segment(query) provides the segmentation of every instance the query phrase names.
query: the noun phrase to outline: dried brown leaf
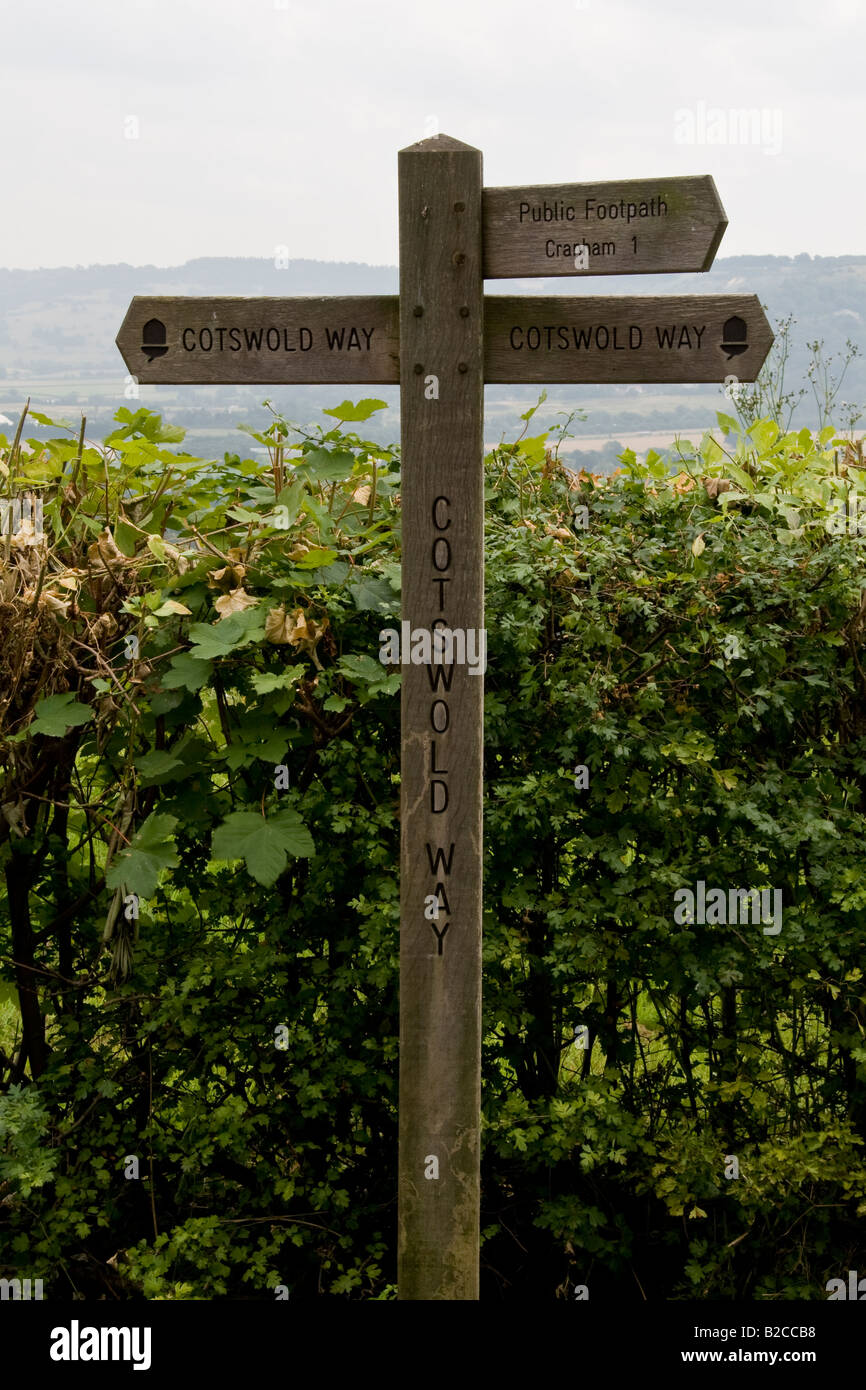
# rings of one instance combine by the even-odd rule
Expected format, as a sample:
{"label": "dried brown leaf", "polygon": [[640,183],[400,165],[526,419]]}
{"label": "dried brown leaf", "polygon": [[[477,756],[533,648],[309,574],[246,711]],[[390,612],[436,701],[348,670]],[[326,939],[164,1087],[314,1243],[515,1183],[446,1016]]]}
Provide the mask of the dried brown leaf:
{"label": "dried brown leaf", "polygon": [[220,615],[221,620],[233,613],[243,611],[256,605],[259,599],[247,593],[239,586],[228,594],[222,596],[215,600],[215,606]]}

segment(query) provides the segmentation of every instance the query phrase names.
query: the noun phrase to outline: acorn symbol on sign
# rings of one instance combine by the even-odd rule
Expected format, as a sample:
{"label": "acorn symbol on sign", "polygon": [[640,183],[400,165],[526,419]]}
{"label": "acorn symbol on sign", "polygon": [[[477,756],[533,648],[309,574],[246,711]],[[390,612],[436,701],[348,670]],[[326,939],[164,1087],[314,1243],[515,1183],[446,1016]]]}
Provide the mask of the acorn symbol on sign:
{"label": "acorn symbol on sign", "polygon": [[166,354],[168,350],[165,325],[159,320],[154,318],[145,323],[142,332],[142,340],[141,349],[151,363],[155,357],[160,357]]}
{"label": "acorn symbol on sign", "polygon": [[729,359],[746,351],[748,346],[747,337],[747,324],[740,316],[732,316],[723,325],[723,339],[721,345],[722,349],[727,355]]}

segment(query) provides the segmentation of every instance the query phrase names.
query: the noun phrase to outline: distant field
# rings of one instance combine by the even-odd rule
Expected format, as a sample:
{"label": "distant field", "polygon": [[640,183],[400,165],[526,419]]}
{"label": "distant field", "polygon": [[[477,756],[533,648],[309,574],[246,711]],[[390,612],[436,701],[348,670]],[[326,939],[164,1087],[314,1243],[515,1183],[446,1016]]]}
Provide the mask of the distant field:
{"label": "distant field", "polygon": [[[250,388],[248,399],[240,400],[235,392],[216,388],[141,387],[139,401],[122,396],[116,377],[97,377],[74,380],[55,375],[33,378],[26,383],[0,378],[0,413],[15,423],[29,394],[33,409],[76,427],[83,412],[88,419],[88,436],[96,441],[108,433],[118,406],[146,406],[187,429],[183,447],[195,456],[220,457],[225,451],[256,457],[255,443],[235,428],[241,421],[263,429],[271,418],[261,401],[277,394],[272,388]],[[651,395],[637,388],[612,388],[603,394],[591,394],[577,386],[566,391],[556,386],[525,427],[528,435],[557,430],[574,410],[582,410],[588,418],[573,420],[560,450],[563,457],[578,454],[599,455],[607,451],[602,468],[611,467],[609,446],[613,441],[642,455],[649,449],[667,450],[678,436],[698,441],[705,429],[716,426],[715,412],[727,408],[721,388],[712,387],[688,392],[665,390]],[[524,427],[520,418],[538,399],[533,389],[533,400],[496,386],[485,389],[485,449],[516,437]],[[350,387],[307,387],[283,407],[287,418],[303,425],[312,420],[327,424],[320,408],[344,398],[360,399],[364,394],[391,395],[388,389]],[[386,442],[399,438],[399,414],[394,404],[371,419],[367,437]],[[30,420],[24,437],[45,435]],[[10,433],[10,426],[0,425],[0,432]],[[588,466],[599,467],[598,457]]]}
{"label": "distant field", "polygon": [[577,440],[568,440],[563,443],[559,451],[562,455],[580,452],[593,452],[602,449],[612,439],[616,439],[623,447],[632,449],[635,453],[640,454],[651,449],[662,451],[670,448],[676,438],[688,439],[695,443],[699,442],[707,428],[711,428],[715,422],[689,426],[684,426],[676,430],[644,431],[593,436],[583,436]]}

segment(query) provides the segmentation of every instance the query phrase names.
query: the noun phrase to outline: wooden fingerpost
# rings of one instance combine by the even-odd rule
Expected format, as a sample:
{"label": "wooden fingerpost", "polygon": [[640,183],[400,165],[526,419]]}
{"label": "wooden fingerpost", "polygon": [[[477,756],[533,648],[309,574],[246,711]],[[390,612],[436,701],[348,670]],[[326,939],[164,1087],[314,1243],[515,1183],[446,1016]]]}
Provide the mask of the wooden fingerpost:
{"label": "wooden fingerpost", "polygon": [[[483,371],[482,152],[441,134],[399,151],[402,580],[400,1057],[399,1096],[398,1291],[400,1300],[477,1300],[479,1293],[483,661],[463,659],[459,631],[465,635],[466,654],[483,652]],[[413,633],[452,629],[454,646],[439,663],[412,663]]]}
{"label": "wooden fingerpost", "polygon": [[[483,382],[754,382],[774,338],[755,295],[635,298],[483,296],[483,278],[708,270],[728,221],[710,176],[482,189],[482,152],[441,134],[399,152],[400,296],[389,296],[246,298],[134,297],[118,334],[117,344],[132,378],[145,383],[400,383],[402,420],[401,859],[398,1298],[405,1300],[478,1300],[479,1235],[483,673],[486,657],[483,610]],[[434,649],[433,629],[448,631],[442,652]]]}

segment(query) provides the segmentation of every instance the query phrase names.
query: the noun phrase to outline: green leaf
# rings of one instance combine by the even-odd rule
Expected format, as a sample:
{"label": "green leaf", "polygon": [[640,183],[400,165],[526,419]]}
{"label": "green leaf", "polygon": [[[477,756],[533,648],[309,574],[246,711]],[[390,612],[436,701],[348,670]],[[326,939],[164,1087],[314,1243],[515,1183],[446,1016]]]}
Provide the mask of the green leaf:
{"label": "green leaf", "polygon": [[223,657],[254,640],[258,640],[264,635],[264,616],[258,608],[235,613],[214,624],[195,623],[191,625],[189,635],[193,644],[190,655],[200,660],[208,660]]}
{"label": "green leaf", "polygon": [[344,582],[350,572],[350,566],[343,561],[337,560],[332,563],[319,567],[315,582],[332,586],[339,586]]}
{"label": "green leaf", "polygon": [[756,422],[750,426],[749,433],[757,449],[762,453],[766,452],[777,441],[779,434],[779,428],[775,421],[769,419],[765,419]]}
{"label": "green leaf", "polygon": [[70,429],[74,428],[72,422],[63,419],[55,420],[42,413],[32,409],[28,409],[28,416],[37,423],[43,426],[54,428],[63,428]]}
{"label": "green leaf", "polygon": [[546,442],[550,431],[546,431],[540,435],[520,441],[519,447],[522,454],[530,461],[538,464],[544,462],[546,454]]}
{"label": "green leaf", "polygon": [[725,458],[725,454],[718,442],[708,430],[704,435],[701,442],[700,451],[702,457],[706,464],[711,467]]}
{"label": "green leaf", "polygon": [[337,668],[354,684],[359,687],[359,697],[362,703],[366,703],[371,699],[384,695],[391,695],[400,688],[402,676],[400,671],[391,671],[376,660],[365,654],[352,654],[344,657],[337,663]]}
{"label": "green leaf", "polygon": [[212,853],[214,859],[225,860],[243,859],[250,875],[264,887],[271,886],[285,869],[288,855],[295,857],[308,857],[315,853],[312,837],[296,811],[285,809],[267,819],[255,812],[241,811],[230,814],[213,834]]}
{"label": "green leaf", "polygon": [[728,461],[727,467],[727,471],[730,475],[739,485],[744,491],[750,494],[755,491],[755,484],[752,478],[745,471],[732,461]]}
{"label": "green leaf", "polygon": [[368,655],[348,655],[341,658],[337,665],[339,670],[345,674],[354,682],[361,682],[367,684],[377,684],[381,682],[387,673],[382,664]]}
{"label": "green leaf", "polygon": [[161,536],[153,535],[149,535],[147,543],[148,549],[161,563],[167,563],[166,543]]}
{"label": "green leaf", "polygon": [[35,717],[28,729],[29,734],[40,734],[51,737],[62,737],[69,728],[85,724],[92,718],[92,710],[87,706],[77,701],[71,692],[51,696],[38,701],[34,709]]}
{"label": "green leaf", "polygon": [[387,408],[387,402],[372,398],[366,398],[354,404],[348,400],[343,401],[338,407],[329,410],[323,409],[323,413],[344,422],[364,422],[379,410]]}
{"label": "green leaf", "polygon": [[738,774],[737,769],[731,768],[711,768],[712,775],[718,784],[727,790],[735,790],[737,787],[737,780]]}
{"label": "green leaf", "polygon": [[193,693],[201,689],[209,681],[212,671],[212,663],[208,660],[199,659],[187,653],[181,653],[174,657],[169,667],[160,679],[164,689],[169,690],[183,688]]}
{"label": "green leaf", "polygon": [[360,611],[380,611],[384,608],[391,609],[399,607],[399,599],[395,594],[391,583],[386,578],[364,578],[348,586],[356,608]]}
{"label": "green leaf", "polygon": [[355,463],[355,455],[345,450],[331,450],[320,448],[307,452],[296,464],[297,471],[312,481],[323,483],[338,481],[347,478],[351,473]]}
{"label": "green leaf", "polygon": [[173,832],[178,820],[172,815],[154,812],[149,816],[133,839],[128,849],[123,851],[114,861],[106,874],[106,885],[113,890],[125,884],[129,891],[147,899],[155,892],[160,873],[163,869],[176,868],[180,861],[174,850]]}
{"label": "green leaf", "polygon": [[114,526],[114,538],[118,547],[125,556],[130,557],[134,556],[139,540],[139,533],[131,526],[120,520]]}
{"label": "green leaf", "polygon": [[183,428],[164,424],[159,414],[142,407],[133,414],[127,407],[119,407],[113,418],[120,423],[120,428],[110,433],[106,438],[107,444],[128,439],[135,434],[141,434],[149,443],[168,442],[179,442],[184,439],[186,432]]}
{"label": "green leaf", "polygon": [[168,751],[162,750],[153,750],[134,761],[134,766],[147,779],[159,777],[183,765],[182,761]]}
{"label": "green leaf", "polygon": [[[304,478],[296,478],[289,484],[283,487],[275,501],[274,507],[282,508],[283,512],[266,514],[263,518],[266,524],[275,525],[277,516],[280,522],[277,530],[286,530],[295,524],[306,490],[306,483]],[[268,518],[274,517],[273,522]]]}
{"label": "green leaf", "polygon": [[173,599],[166,599],[159,608],[154,609],[154,617],[162,617],[174,615],[188,616],[192,615],[190,609],[178,601]]}
{"label": "green leaf", "polygon": [[336,550],[319,547],[312,547],[301,557],[292,562],[297,569],[310,570],[330,565],[336,558],[338,554]]}
{"label": "green leaf", "polygon": [[543,390],[536,403],[536,404],[520,416],[520,419],[527,421],[534,415],[540,406],[547,398],[547,390]]}
{"label": "green leaf", "polygon": [[303,677],[306,670],[301,664],[283,673],[270,672],[254,673],[251,679],[252,685],[257,694],[262,695],[271,693],[276,690],[293,688]]}

